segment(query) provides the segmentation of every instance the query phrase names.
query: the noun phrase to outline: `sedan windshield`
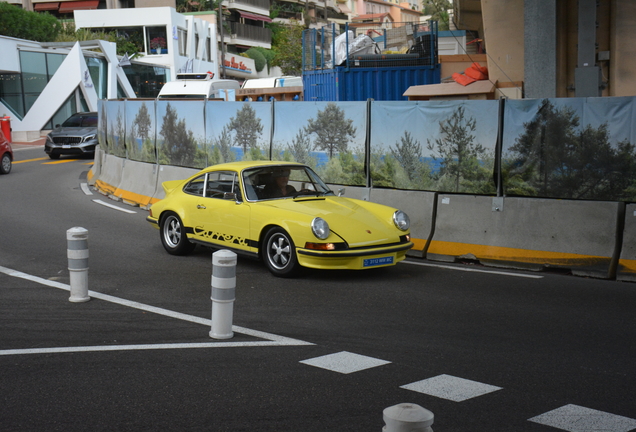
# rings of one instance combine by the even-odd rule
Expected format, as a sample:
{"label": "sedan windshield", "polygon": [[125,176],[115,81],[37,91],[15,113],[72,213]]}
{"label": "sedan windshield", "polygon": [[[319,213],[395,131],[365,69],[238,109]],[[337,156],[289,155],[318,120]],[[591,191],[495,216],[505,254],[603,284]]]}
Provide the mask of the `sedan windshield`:
{"label": "sedan windshield", "polygon": [[98,122],[97,115],[73,115],[65,121],[62,125],[62,127],[96,127]]}
{"label": "sedan windshield", "polygon": [[243,171],[243,180],[245,187],[247,199],[250,201],[285,198],[293,198],[301,196],[312,196],[333,195],[333,193],[315,173],[307,167],[303,166],[296,166],[285,165],[281,166],[273,166],[251,169]]}

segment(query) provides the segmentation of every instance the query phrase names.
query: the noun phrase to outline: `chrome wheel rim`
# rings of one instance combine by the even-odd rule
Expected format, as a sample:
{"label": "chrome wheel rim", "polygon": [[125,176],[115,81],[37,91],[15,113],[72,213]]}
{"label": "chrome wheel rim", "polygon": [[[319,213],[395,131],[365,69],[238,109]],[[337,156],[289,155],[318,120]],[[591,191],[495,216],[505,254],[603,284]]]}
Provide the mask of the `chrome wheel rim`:
{"label": "chrome wheel rim", "polygon": [[172,248],[176,248],[179,244],[181,240],[181,225],[176,217],[172,216],[169,216],[164,225],[164,238],[168,246]]}
{"label": "chrome wheel rim", "polygon": [[285,269],[285,268],[289,263],[291,259],[292,248],[289,239],[284,235],[279,233],[273,235],[270,237],[267,248],[267,254],[270,264],[275,268],[279,270]]}

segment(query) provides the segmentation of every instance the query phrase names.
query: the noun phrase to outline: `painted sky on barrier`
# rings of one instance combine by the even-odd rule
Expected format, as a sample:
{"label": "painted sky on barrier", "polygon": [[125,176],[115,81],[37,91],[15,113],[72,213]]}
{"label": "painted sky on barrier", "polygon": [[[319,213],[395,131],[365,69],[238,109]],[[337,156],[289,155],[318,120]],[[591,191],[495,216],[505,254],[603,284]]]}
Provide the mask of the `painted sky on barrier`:
{"label": "painted sky on barrier", "polygon": [[[601,98],[560,98],[548,99],[557,111],[566,108],[572,109],[580,121],[580,129],[588,125],[596,129],[603,124],[607,123],[611,144],[616,145],[619,141],[627,140],[632,143],[636,143],[636,118],[634,114],[634,97],[620,97],[610,98],[605,97]],[[522,100],[506,100],[503,147],[504,151],[515,144],[515,140],[524,132],[525,124],[531,121],[536,117],[540,107],[543,103],[543,99],[526,99]]]}
{"label": "painted sky on barrier", "polygon": [[494,152],[497,135],[497,123],[498,101],[427,101],[423,102],[413,101],[398,101],[384,102],[380,101],[372,103],[371,112],[371,142],[372,150],[381,153],[387,153],[400,139],[404,132],[408,132],[422,145],[423,157],[430,158],[434,157],[434,152],[427,149],[427,144],[445,138],[440,130],[440,123],[449,119],[460,105],[465,109],[465,119],[474,119],[476,129],[472,133],[476,138],[475,142]]}

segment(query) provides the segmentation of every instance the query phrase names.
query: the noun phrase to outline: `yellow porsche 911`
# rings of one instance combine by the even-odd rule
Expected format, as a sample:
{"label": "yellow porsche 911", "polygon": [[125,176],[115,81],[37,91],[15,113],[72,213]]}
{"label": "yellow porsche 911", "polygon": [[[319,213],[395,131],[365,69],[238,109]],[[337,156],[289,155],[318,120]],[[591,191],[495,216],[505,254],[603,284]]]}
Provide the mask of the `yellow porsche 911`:
{"label": "yellow porsche 911", "polygon": [[300,266],[323,269],[362,269],[394,265],[405,258],[406,253],[414,244],[410,241],[408,216],[402,211],[382,205],[335,195],[310,167],[298,163],[251,161],[221,164],[208,167],[188,179],[163,182],[165,198],[152,205],[147,220],[160,230],[161,243],[169,254],[186,255],[198,244],[230,250],[262,259],[274,275],[284,277],[295,275]]}

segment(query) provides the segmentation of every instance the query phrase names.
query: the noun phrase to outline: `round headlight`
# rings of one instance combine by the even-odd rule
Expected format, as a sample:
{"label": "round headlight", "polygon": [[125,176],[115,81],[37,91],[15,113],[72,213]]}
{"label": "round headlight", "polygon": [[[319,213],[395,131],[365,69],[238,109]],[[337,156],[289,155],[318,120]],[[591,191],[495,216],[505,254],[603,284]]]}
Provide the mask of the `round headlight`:
{"label": "round headlight", "polygon": [[393,215],[393,221],[396,227],[401,230],[404,231],[408,230],[410,226],[410,220],[407,214],[401,210],[397,210]]}
{"label": "round headlight", "polygon": [[311,226],[313,234],[318,238],[322,240],[326,239],[330,233],[330,229],[328,224],[323,218],[317,217],[312,220]]}

